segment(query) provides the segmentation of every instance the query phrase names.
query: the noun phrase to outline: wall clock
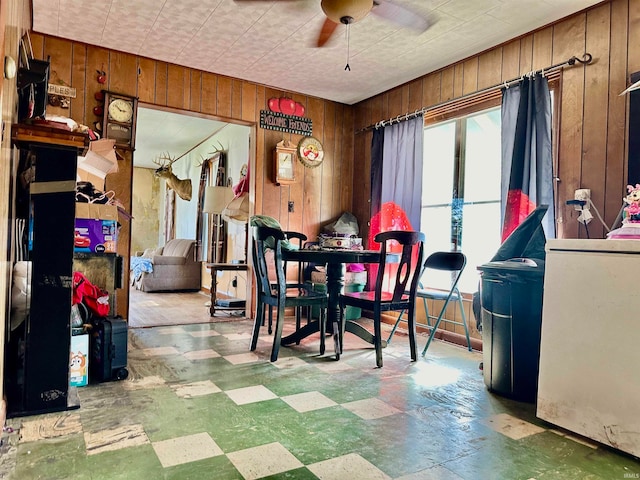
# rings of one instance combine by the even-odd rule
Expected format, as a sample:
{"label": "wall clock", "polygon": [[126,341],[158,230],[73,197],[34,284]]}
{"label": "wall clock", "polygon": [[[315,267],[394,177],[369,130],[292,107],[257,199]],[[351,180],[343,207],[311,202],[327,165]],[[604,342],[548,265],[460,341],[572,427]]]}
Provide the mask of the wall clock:
{"label": "wall clock", "polygon": [[277,144],[274,154],[275,183],[278,185],[287,184],[291,184],[295,182],[296,170],[296,146],[291,141],[283,140]]}
{"label": "wall clock", "polygon": [[297,147],[297,156],[301,163],[307,167],[314,168],[320,165],[324,158],[324,154],[323,147],[319,140],[311,136],[306,136],[301,139]]}
{"label": "wall clock", "polygon": [[135,97],[104,90],[105,106],[103,116],[103,137],[115,140],[116,147],[132,150],[135,150],[135,133],[138,99]]}

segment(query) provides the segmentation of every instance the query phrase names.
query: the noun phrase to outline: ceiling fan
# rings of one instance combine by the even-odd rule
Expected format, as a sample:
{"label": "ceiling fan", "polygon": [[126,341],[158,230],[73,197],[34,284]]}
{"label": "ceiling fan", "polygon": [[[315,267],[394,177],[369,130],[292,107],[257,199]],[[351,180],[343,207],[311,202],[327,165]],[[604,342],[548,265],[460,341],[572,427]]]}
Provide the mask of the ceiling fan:
{"label": "ceiling fan", "polygon": [[427,18],[401,5],[384,0],[321,0],[321,8],[327,17],[320,32],[317,42],[318,47],[324,46],[331,37],[339,24],[349,25],[358,22],[370,13],[402,26],[413,29],[421,33],[428,29],[431,23]]}
{"label": "ceiling fan", "polygon": [[432,22],[422,15],[397,3],[386,0],[321,0],[321,7],[326,17],[319,34],[316,43],[316,47],[322,47],[329,41],[340,23],[348,26],[361,20],[371,13],[403,27],[407,27],[422,33],[430,27]]}

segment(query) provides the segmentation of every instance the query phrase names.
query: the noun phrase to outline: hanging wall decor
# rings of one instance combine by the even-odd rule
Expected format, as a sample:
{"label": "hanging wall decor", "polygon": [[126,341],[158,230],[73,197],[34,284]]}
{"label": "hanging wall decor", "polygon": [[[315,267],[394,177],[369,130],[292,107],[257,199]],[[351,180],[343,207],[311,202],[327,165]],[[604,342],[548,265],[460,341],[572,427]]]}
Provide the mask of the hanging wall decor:
{"label": "hanging wall decor", "polygon": [[297,156],[301,163],[307,167],[312,168],[318,167],[322,162],[324,158],[324,152],[322,144],[315,137],[307,136],[302,138],[298,144],[297,151]]}

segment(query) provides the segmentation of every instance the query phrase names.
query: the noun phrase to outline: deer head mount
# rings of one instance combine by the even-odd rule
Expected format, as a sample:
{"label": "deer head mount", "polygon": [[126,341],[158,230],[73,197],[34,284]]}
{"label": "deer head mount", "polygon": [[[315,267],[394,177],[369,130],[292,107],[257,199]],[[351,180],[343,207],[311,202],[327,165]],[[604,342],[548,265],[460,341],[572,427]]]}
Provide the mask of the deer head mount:
{"label": "deer head mount", "polygon": [[166,179],[166,183],[167,187],[175,191],[179,197],[186,201],[190,201],[192,197],[192,185],[190,179],[178,179],[172,172],[171,166],[177,159],[172,159],[168,153],[162,155],[152,162],[160,166],[155,171],[155,176]]}

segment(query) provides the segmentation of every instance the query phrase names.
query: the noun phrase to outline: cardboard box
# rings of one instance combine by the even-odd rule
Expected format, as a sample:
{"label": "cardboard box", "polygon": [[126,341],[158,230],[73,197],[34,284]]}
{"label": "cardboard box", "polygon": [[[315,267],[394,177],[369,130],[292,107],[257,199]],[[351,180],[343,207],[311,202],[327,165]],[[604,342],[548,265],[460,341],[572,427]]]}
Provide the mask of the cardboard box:
{"label": "cardboard box", "polygon": [[78,156],[77,175],[78,180],[91,182],[96,189],[104,191],[105,187],[105,178],[107,174],[118,172],[118,167],[117,160],[114,148],[115,140],[105,139],[90,142],[88,151],[86,157]]}
{"label": "cardboard box", "polygon": [[79,387],[88,385],[89,359],[89,334],[71,335],[70,362],[70,366],[69,370],[70,374],[70,386],[75,386]]}
{"label": "cardboard box", "polygon": [[74,246],[74,251],[79,252],[102,253],[116,253],[117,248],[118,214],[117,206],[112,205],[81,203],[76,203],[76,212]]}

